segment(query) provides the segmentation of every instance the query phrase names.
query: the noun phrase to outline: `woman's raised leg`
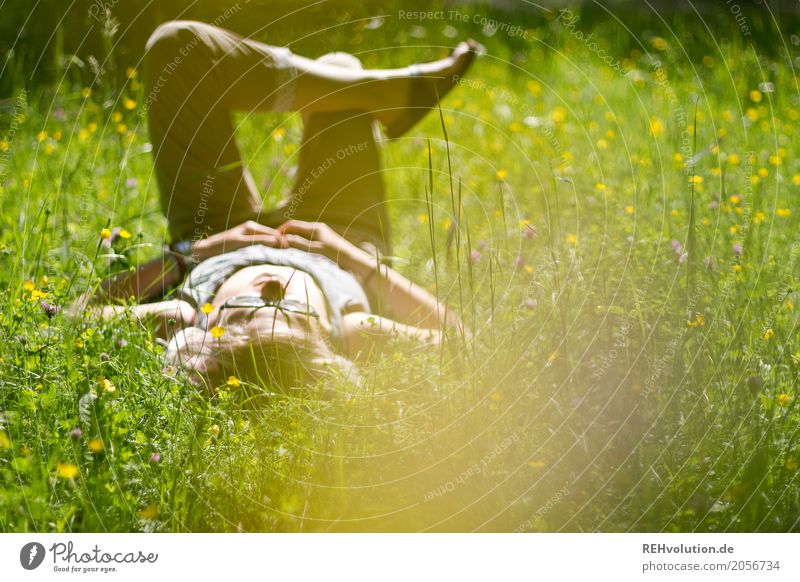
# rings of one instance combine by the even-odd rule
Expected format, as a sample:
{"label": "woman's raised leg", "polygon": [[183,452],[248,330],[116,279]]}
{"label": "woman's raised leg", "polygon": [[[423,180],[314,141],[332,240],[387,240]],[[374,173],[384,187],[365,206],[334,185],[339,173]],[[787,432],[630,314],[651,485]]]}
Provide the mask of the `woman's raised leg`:
{"label": "woman's raised leg", "polygon": [[[314,222],[325,222],[350,241],[373,252],[377,251],[384,255],[390,254],[390,228],[387,213],[379,147],[376,141],[377,130],[375,117],[363,110],[305,113],[303,141],[300,148],[296,180],[291,196],[276,209],[262,216],[261,222],[274,227],[291,218]],[[344,53],[330,53],[317,60],[325,66],[359,70],[362,64],[355,56]]]}
{"label": "woman's raised leg", "polygon": [[[261,209],[261,202],[251,177],[244,166],[234,138],[231,111],[302,111],[307,114],[326,113],[338,115],[348,111],[368,112],[380,120],[395,134],[407,128],[422,113],[407,109],[413,105],[414,88],[424,87],[440,95],[453,86],[474,56],[474,47],[463,42],[449,58],[404,69],[372,70],[343,66],[321,59],[316,61],[295,55],[286,49],[255,42],[211,25],[189,21],[175,21],[160,26],[147,43],[144,68],[147,95],[143,109],[147,110],[163,210],[168,218],[172,239],[192,239],[257,217]],[[319,123],[326,127],[340,127],[331,117],[324,123],[319,120],[308,123],[310,128]],[[315,134],[334,136],[333,129]]]}
{"label": "woman's raised leg", "polygon": [[252,110],[271,110],[286,94],[280,88],[289,84],[291,72],[285,62],[289,51],[253,43],[221,29],[197,22],[177,21],[161,25],[148,40],[144,59],[145,101],[163,212],[169,221],[170,236],[175,240],[195,239],[257,217],[261,209],[261,201],[251,177],[244,166],[235,140],[231,111],[245,104]]}

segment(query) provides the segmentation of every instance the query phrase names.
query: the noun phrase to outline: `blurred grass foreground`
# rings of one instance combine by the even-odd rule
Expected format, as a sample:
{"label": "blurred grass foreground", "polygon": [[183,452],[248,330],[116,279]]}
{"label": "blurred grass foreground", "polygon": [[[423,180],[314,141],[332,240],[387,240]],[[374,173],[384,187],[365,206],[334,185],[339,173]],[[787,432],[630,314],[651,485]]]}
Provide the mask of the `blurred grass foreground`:
{"label": "blurred grass foreground", "polygon": [[[800,104],[795,71],[800,34],[795,4],[775,2],[600,4],[345,2],[136,2],[121,0],[29,3],[16,0],[2,5],[0,54],[0,531],[797,531],[800,523],[798,280],[800,161],[797,157]],[[383,149],[397,268],[456,308],[475,333],[456,350],[419,353],[391,349],[362,369],[363,385],[338,398],[319,398],[317,390],[272,394],[255,402],[230,385],[209,397],[163,364],[163,349],[151,332],[131,319],[68,318],[65,307],[107,274],[110,252],[134,264],[156,255],[165,237],[144,115],[140,63],[144,41],[159,22],[176,18],[203,19],[313,58],[334,49],[353,52],[369,67],[391,67],[441,57],[460,39],[474,36],[488,52],[424,123]],[[266,202],[274,203],[290,189],[301,131],[297,115],[256,115],[243,119],[238,139]],[[101,230],[116,226],[128,233],[112,248],[101,248]]]}

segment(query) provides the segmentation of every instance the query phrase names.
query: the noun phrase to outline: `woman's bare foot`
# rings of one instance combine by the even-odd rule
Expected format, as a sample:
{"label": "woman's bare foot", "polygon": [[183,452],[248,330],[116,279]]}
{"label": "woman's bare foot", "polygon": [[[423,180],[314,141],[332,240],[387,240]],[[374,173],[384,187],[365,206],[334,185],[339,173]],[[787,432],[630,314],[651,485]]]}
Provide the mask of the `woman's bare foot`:
{"label": "woman's bare foot", "polygon": [[407,73],[407,103],[400,108],[388,108],[384,111],[376,113],[376,117],[385,125],[387,137],[392,138],[399,137],[420,121],[437,102],[455,86],[472,64],[479,53],[480,45],[472,39],[459,43],[450,56],[440,60],[413,65],[406,69]]}

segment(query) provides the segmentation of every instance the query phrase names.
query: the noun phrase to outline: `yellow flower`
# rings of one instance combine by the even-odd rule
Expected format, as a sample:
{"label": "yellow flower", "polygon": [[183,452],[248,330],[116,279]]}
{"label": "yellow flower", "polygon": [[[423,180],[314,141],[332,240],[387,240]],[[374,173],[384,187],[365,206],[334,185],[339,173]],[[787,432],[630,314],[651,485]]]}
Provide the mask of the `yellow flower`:
{"label": "yellow flower", "polygon": [[37,133],[36,138],[39,143],[41,143],[45,141],[48,137],[48,133],[45,131],[41,131]]}
{"label": "yellow flower", "polygon": [[31,299],[35,301],[37,301],[44,298],[48,296],[48,294],[49,293],[35,289],[31,291]]}
{"label": "yellow flower", "polygon": [[702,176],[696,175],[689,177],[689,183],[692,184],[702,184],[704,180]]}
{"label": "yellow flower", "polygon": [[100,237],[103,239],[107,239],[111,237],[111,230],[108,228],[103,228],[100,232]]}
{"label": "yellow flower", "polygon": [[566,240],[567,244],[575,246],[576,244],[577,246],[578,239],[576,235],[571,233],[567,235]]}
{"label": "yellow flower", "polygon": [[204,314],[208,315],[212,312],[214,308],[212,304],[208,303],[206,303],[202,305],[201,310]]}
{"label": "yellow flower", "polygon": [[683,162],[683,156],[679,153],[675,153],[673,156],[673,160],[675,163],[679,163]]}
{"label": "yellow flower", "polygon": [[214,424],[209,427],[208,431],[213,437],[217,437],[218,436],[220,432],[220,428],[218,424]]}
{"label": "yellow flower", "polygon": [[123,134],[128,130],[128,126],[127,125],[123,123],[119,123],[118,125],[117,123],[116,129],[117,133]]}
{"label": "yellow flower", "polygon": [[664,127],[663,123],[660,119],[653,117],[650,121],[650,131],[653,136],[657,138],[663,133]]}
{"label": "yellow flower", "polygon": [[656,36],[651,39],[651,43],[653,47],[657,50],[662,51],[666,50],[668,46],[667,41],[661,37]]}
{"label": "yellow flower", "polygon": [[282,141],[285,135],[286,131],[286,129],[282,127],[280,127],[273,131],[272,136],[275,141],[278,142]]}
{"label": "yellow flower", "polygon": [[81,93],[84,98],[88,98],[91,94],[91,89],[88,87],[84,87],[81,92]]}
{"label": "yellow flower", "polygon": [[767,177],[769,173],[767,169],[762,167],[763,168],[759,168],[757,172],[759,177],[764,178],[766,178]]}
{"label": "yellow flower", "polygon": [[792,178],[792,182],[795,186],[796,185],[800,186],[800,174],[795,174]]}
{"label": "yellow flower", "polygon": [[674,217],[680,217],[681,214],[679,210],[677,209],[673,209],[671,212],[671,216]]}
{"label": "yellow flower", "polygon": [[740,158],[737,154],[733,153],[732,153],[727,156],[727,162],[732,165],[738,165],[740,162]]}
{"label": "yellow flower", "polygon": [[115,393],[117,389],[113,382],[103,376],[98,379],[98,383],[101,389],[105,392],[111,394]]}
{"label": "yellow flower", "polygon": [[113,123],[118,123],[122,121],[123,117],[121,113],[119,112],[114,112],[112,115],[111,119]]}
{"label": "yellow flower", "polygon": [[736,273],[740,273],[742,270],[742,266],[739,264],[735,264],[732,266],[732,270]]}
{"label": "yellow flower", "polygon": [[83,141],[87,140],[90,134],[88,130],[84,128],[82,128],[79,132],[78,134],[79,140]]}
{"label": "yellow flower", "polygon": [[501,181],[505,181],[507,179],[508,175],[508,171],[504,169],[500,169],[496,171],[496,178]]}
{"label": "yellow flower", "polygon": [[605,190],[606,188],[605,184],[597,182],[595,186],[596,190],[601,191]]}
{"label": "yellow flower", "polygon": [[548,357],[548,361],[551,362],[555,361],[559,356],[560,355],[558,350],[554,350],[556,351],[551,352]]}
{"label": "yellow flower", "polygon": [[787,299],[786,302],[786,309],[790,311],[793,311],[793,307],[794,307],[793,303],[791,299]]}
{"label": "yellow flower", "polygon": [[787,208],[780,208],[776,209],[776,216],[783,218],[787,218],[790,217],[792,213],[791,209]]}
{"label": "yellow flower", "polygon": [[750,100],[754,102],[754,103],[758,103],[761,102],[763,97],[761,92],[758,90],[752,90],[749,94]]}
{"label": "yellow flower", "polygon": [[128,79],[135,79],[137,76],[137,70],[131,67],[126,68],[126,75]]}
{"label": "yellow flower", "polygon": [[56,471],[59,477],[66,479],[74,479],[79,476],[80,473],[78,468],[76,465],[68,463],[59,463],[56,467]]}
{"label": "yellow flower", "polygon": [[241,382],[237,377],[233,376],[229,376],[229,377],[226,383],[228,387],[234,388],[238,388],[241,386]]}
{"label": "yellow flower", "polygon": [[785,393],[781,393],[778,397],[778,403],[782,406],[786,406],[791,402],[792,398],[792,397]]}
{"label": "yellow flower", "polygon": [[557,106],[551,113],[551,118],[554,122],[559,123],[563,122],[566,118],[567,110],[561,106]]}
{"label": "yellow flower", "polygon": [[746,111],[746,117],[752,121],[757,121],[758,117],[758,112],[753,108],[748,108]]}
{"label": "yellow flower", "polygon": [[0,431],[0,448],[8,449],[11,448],[11,441],[5,432]]}
{"label": "yellow flower", "polygon": [[768,341],[773,338],[775,334],[773,330],[769,328],[764,332],[763,337],[764,341]]}
{"label": "yellow flower", "polygon": [[121,228],[118,233],[120,238],[125,239],[130,239],[132,235],[127,229],[123,228]]}
{"label": "yellow flower", "polygon": [[626,206],[625,206],[624,210],[627,215],[632,215],[635,213],[635,209],[634,206],[630,205]]}
{"label": "yellow flower", "polygon": [[88,446],[89,450],[94,454],[98,454],[104,450],[104,444],[101,438],[94,438],[89,441]]}
{"label": "yellow flower", "polygon": [[87,127],[89,132],[92,133],[96,132],[97,128],[98,128],[97,123],[91,122]]}
{"label": "yellow flower", "polygon": [[729,197],[730,202],[734,204],[740,204],[741,200],[740,196],[735,194]]}
{"label": "yellow flower", "polygon": [[211,331],[212,336],[217,339],[221,338],[224,335],[225,331],[223,327],[219,326],[213,326],[210,331]]}
{"label": "yellow flower", "polygon": [[687,322],[687,326],[692,328],[699,327],[703,327],[705,324],[705,316],[701,313],[697,313],[693,319],[691,319]]}
{"label": "yellow flower", "polygon": [[429,218],[427,214],[423,213],[417,216],[418,223],[425,224],[428,222]]}
{"label": "yellow flower", "polygon": [[0,140],[0,151],[4,152],[8,152],[10,148],[10,145],[8,141],[4,140]]}
{"label": "yellow flower", "polygon": [[139,511],[139,515],[142,519],[147,520],[153,520],[157,518],[159,513],[158,506],[154,504],[152,504],[143,508]]}
{"label": "yellow flower", "polygon": [[769,157],[769,163],[776,166],[782,164],[782,159],[780,156],[772,155],[770,156]]}
{"label": "yellow flower", "polygon": [[27,291],[32,292],[35,288],[35,284],[34,282],[30,280],[26,280],[23,284],[23,289]]}

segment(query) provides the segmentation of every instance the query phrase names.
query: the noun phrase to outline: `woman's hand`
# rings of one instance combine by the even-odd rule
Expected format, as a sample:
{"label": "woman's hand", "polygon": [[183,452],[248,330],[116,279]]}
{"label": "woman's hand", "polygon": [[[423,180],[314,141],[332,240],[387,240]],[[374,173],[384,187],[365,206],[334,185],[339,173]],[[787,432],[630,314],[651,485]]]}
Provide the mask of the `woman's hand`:
{"label": "woman's hand", "polygon": [[282,236],[283,247],[289,247],[320,254],[336,262],[340,267],[357,273],[374,266],[374,259],[365,251],[352,244],[325,223],[290,220],[277,227],[277,232]]}
{"label": "woman's hand", "polygon": [[252,245],[263,245],[276,248],[282,248],[280,233],[275,229],[260,224],[251,220],[237,226],[195,242],[192,246],[192,255],[198,261],[202,261],[211,257]]}

